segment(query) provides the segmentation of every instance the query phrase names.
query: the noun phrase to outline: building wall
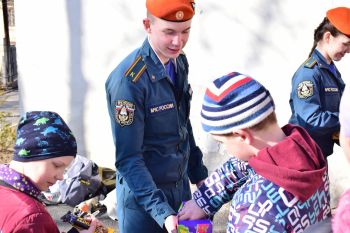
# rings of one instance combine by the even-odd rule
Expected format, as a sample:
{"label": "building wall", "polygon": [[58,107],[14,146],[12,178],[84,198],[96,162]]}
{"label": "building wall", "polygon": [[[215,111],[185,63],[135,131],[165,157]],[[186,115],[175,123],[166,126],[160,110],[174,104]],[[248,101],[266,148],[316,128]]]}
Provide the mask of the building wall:
{"label": "building wall", "polygon": [[[57,0],[53,1],[39,0],[26,1],[15,0],[17,54],[18,58],[20,99],[23,110],[50,110],[58,112],[70,125],[78,140],[79,153],[92,159],[102,166],[114,167],[114,148],[105,98],[104,85],[106,78],[112,70],[127,54],[140,45],[145,38],[142,21],[146,13],[143,0],[83,0]],[[322,20],[328,8],[343,5],[350,6],[350,0],[338,1],[311,0],[307,1],[295,0],[266,0],[234,1],[230,0],[210,1],[197,0],[197,12],[192,24],[191,37],[185,50],[190,62],[190,78],[194,91],[191,116],[197,142],[206,153],[216,153],[219,149],[218,145],[212,142],[201,130],[199,117],[204,87],[207,81],[233,71],[239,71],[256,78],[270,89],[275,99],[278,118],[281,124],[285,124],[288,120],[290,113],[288,101],[289,97],[291,77],[299,65],[306,59],[313,42],[313,31]],[[350,82],[350,55],[336,64],[346,82]]]}

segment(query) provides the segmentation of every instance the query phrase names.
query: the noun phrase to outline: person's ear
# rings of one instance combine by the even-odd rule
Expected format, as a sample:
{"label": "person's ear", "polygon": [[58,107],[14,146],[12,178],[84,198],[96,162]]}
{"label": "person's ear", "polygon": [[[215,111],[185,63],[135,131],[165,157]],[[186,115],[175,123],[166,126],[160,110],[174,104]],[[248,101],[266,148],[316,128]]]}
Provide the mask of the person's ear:
{"label": "person's ear", "polygon": [[239,129],[234,132],[234,134],[238,135],[240,138],[241,142],[245,143],[249,145],[251,145],[253,140],[253,137],[251,133],[248,129]]}
{"label": "person's ear", "polygon": [[323,40],[327,42],[327,44],[330,40],[331,34],[329,31],[326,31],[323,35]]}
{"label": "person's ear", "polygon": [[150,28],[151,23],[149,18],[145,18],[144,20],[143,18],[143,23],[145,31],[148,33],[152,32],[151,31],[151,26]]}

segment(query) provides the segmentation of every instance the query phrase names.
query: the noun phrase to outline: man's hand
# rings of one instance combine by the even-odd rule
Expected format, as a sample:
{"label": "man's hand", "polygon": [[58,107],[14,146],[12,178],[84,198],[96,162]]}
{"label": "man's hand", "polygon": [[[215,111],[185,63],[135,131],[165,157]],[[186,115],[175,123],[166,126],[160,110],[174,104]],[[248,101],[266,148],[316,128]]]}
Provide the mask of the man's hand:
{"label": "man's hand", "polygon": [[168,216],[165,220],[165,224],[164,222],[165,227],[168,232],[169,233],[177,233],[178,219],[178,217],[174,215],[172,215]]}
{"label": "man's hand", "polygon": [[178,214],[179,220],[192,220],[203,219],[207,217],[207,216],[203,210],[198,206],[194,200],[191,200],[186,202],[181,210]]}

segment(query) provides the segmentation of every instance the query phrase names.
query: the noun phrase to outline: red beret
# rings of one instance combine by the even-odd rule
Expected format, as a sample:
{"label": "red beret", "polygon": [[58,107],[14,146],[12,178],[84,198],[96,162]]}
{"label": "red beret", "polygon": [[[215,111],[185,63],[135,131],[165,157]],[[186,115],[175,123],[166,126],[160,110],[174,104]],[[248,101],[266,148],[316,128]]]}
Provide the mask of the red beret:
{"label": "red beret", "polygon": [[336,7],[338,8],[331,9],[327,11],[327,17],[336,29],[342,33],[349,36],[350,34],[350,8],[344,7]]}
{"label": "red beret", "polygon": [[149,12],[153,15],[159,18],[169,21],[179,22],[183,22],[188,20],[192,18],[194,14],[194,9],[195,5],[194,0],[146,0],[146,7]]}

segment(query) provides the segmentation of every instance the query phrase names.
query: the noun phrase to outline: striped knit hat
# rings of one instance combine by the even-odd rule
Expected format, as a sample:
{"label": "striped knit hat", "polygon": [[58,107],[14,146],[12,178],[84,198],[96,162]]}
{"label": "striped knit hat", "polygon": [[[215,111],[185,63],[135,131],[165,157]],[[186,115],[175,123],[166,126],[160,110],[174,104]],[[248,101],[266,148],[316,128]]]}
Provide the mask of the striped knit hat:
{"label": "striped knit hat", "polygon": [[274,111],[275,107],[273,100],[268,90],[258,82],[250,77],[237,72],[236,71],[212,81],[207,88],[204,98],[201,114],[203,129],[207,132],[217,134],[223,134],[232,132],[233,130],[249,128],[257,124],[263,120]]}

